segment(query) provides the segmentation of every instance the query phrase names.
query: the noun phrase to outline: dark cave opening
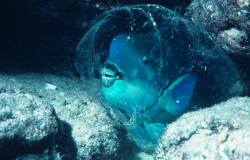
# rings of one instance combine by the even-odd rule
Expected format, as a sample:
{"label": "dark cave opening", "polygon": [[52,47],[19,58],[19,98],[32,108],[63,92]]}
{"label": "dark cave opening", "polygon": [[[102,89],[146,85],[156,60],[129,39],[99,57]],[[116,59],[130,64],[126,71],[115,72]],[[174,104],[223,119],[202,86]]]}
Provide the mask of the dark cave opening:
{"label": "dark cave opening", "polygon": [[[150,3],[160,4],[169,8],[175,9],[181,6],[184,8],[190,3],[190,0],[185,1],[181,0],[175,1],[154,0],[132,1],[117,1],[119,2],[111,1],[107,2],[107,1],[68,0],[63,2],[56,0],[35,1],[29,0],[26,1],[11,0],[7,1],[3,1],[0,7],[2,24],[1,22],[0,36],[0,72],[6,71],[17,72],[21,71],[50,72],[63,72],[66,70],[75,72],[74,65],[75,49],[81,37],[86,31],[94,18],[107,9],[115,6],[135,4]],[[101,2],[106,8],[102,10],[94,7]],[[87,26],[83,26],[83,22],[87,22]]]}
{"label": "dark cave opening", "polygon": [[[1,15],[2,23],[0,33],[1,31],[1,36],[0,41],[1,45],[0,50],[0,71],[17,71],[21,70],[26,71],[52,71],[57,67],[65,63],[69,64],[73,64],[74,54],[74,49],[77,44],[77,40],[81,38],[81,33],[78,28],[78,30],[74,30],[73,26],[67,25],[59,20],[55,16],[55,21],[45,17],[38,17],[32,8],[32,3],[28,1],[22,1],[13,0],[9,1],[5,1],[1,5]],[[70,62],[65,62],[66,59]]]}
{"label": "dark cave opening", "polygon": [[32,54],[32,49],[35,42],[38,37],[38,33],[40,34],[37,27],[34,27],[37,25],[33,20],[28,10],[27,3],[19,1],[15,1],[5,1],[3,5],[1,5],[1,13],[3,21],[3,25],[1,31],[1,45],[1,52],[0,56],[1,56],[0,62],[1,69],[7,69],[25,67],[29,68],[30,66],[35,64],[39,66],[41,61],[34,52]]}

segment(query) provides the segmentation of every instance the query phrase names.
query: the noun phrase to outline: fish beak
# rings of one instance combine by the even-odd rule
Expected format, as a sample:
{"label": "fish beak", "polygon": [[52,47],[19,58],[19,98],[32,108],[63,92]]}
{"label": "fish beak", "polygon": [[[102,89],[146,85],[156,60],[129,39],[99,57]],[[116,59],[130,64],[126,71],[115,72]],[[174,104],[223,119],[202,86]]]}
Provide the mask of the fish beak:
{"label": "fish beak", "polygon": [[116,79],[115,78],[111,78],[102,76],[101,80],[102,86],[106,87],[104,88],[109,88],[110,87],[115,83]]}
{"label": "fish beak", "polygon": [[120,80],[124,79],[125,76],[124,76],[123,72],[119,71],[120,70],[116,68],[118,67],[113,64],[109,63],[105,63],[104,68],[103,66],[101,70],[100,69],[101,77],[101,81],[103,86],[107,88],[111,87],[115,82],[116,80]]}

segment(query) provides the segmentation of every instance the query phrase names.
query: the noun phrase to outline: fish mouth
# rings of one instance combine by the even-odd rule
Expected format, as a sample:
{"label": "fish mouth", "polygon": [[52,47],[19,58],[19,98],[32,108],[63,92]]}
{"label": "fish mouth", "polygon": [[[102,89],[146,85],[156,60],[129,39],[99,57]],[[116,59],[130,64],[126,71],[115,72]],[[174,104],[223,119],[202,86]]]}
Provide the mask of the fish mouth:
{"label": "fish mouth", "polygon": [[120,80],[124,78],[124,74],[113,64],[107,63],[106,62],[104,66],[101,70],[101,80],[102,84],[105,88],[109,88],[110,87],[114,84],[116,80]]}
{"label": "fish mouth", "polygon": [[115,72],[114,72],[111,70],[106,68],[102,68],[101,71],[101,80],[102,86],[105,86],[103,87],[108,88],[112,86],[116,80],[116,77]]}
{"label": "fish mouth", "polygon": [[101,81],[103,87],[108,88],[109,88],[115,83],[116,79],[113,77],[108,77],[102,76]]}

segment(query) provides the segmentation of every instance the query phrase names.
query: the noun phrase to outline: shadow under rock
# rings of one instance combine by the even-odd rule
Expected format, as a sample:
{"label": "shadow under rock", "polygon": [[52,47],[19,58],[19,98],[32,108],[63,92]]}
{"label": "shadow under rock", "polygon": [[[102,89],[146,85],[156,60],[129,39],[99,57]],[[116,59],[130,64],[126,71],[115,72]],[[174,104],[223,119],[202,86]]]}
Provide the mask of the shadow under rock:
{"label": "shadow under rock", "polygon": [[236,66],[239,72],[243,82],[245,86],[243,87],[245,87],[244,94],[241,96],[250,96],[250,62],[249,64],[250,60],[250,56],[243,56],[231,54],[232,55],[229,55],[231,59],[232,59]]}
{"label": "shadow under rock", "polygon": [[51,151],[54,147],[54,141],[56,134],[52,134],[42,139],[41,141],[30,144],[26,140],[22,139],[17,136],[11,139],[1,139],[0,137],[0,159],[3,160],[13,160],[17,158],[18,156],[28,154],[35,154],[39,155],[43,154],[46,150]]}
{"label": "shadow under rock", "polygon": [[[11,139],[5,139],[0,137],[0,160],[13,160],[20,156],[25,155],[41,155],[45,154],[52,160],[59,158],[63,160],[75,160],[77,155],[77,148],[75,143],[72,137],[72,129],[70,125],[66,122],[61,120],[57,117],[57,120],[59,124],[59,128],[57,133],[52,134],[46,137],[40,141],[35,143],[30,144],[26,141],[17,137],[17,136]],[[59,155],[60,157],[57,156]]]}
{"label": "shadow under rock", "polygon": [[72,136],[72,129],[70,125],[66,122],[61,120],[59,121],[60,125],[59,132],[56,139],[56,143],[57,147],[56,151],[60,153],[62,160],[76,160],[77,156],[77,147],[74,140]]}

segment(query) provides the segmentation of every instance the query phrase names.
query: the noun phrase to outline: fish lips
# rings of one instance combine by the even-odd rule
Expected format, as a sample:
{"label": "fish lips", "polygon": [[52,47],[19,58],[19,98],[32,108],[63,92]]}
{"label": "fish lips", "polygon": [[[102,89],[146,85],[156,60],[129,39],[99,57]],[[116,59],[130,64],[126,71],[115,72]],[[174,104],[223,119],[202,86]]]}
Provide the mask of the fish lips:
{"label": "fish lips", "polygon": [[102,76],[101,80],[102,86],[106,87],[104,88],[109,88],[110,87],[115,83],[116,79],[117,78],[111,77],[106,77]]}

